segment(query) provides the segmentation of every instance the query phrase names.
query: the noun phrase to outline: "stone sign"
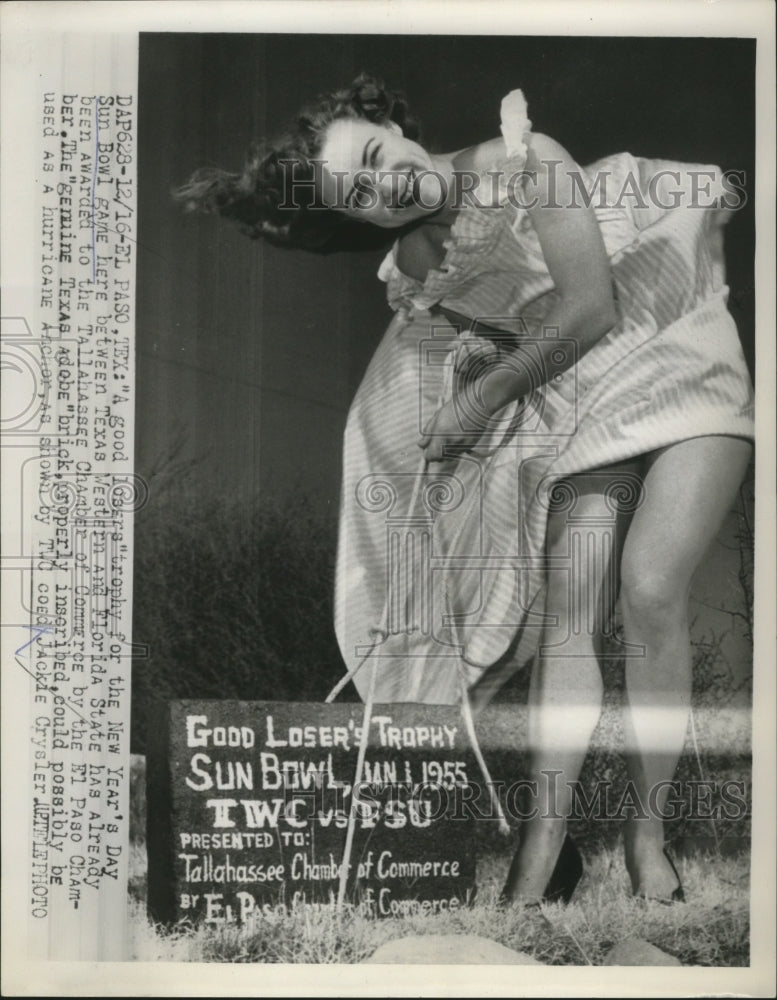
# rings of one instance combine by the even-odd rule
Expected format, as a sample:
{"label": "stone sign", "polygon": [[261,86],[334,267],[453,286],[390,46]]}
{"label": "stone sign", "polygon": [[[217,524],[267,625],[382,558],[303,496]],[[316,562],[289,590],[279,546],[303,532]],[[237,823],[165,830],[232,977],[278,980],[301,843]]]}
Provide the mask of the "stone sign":
{"label": "stone sign", "polygon": [[333,906],[338,896],[349,817],[355,817],[345,899],[366,914],[378,916],[443,912],[465,906],[475,893],[474,819],[468,803],[480,793],[470,782],[473,768],[463,721],[456,706],[374,705],[362,777],[354,786],[363,719],[363,705],[213,701],[178,701],[169,703],[155,726],[148,752],[148,895],[150,916],[168,923],[187,918],[213,926],[243,922],[302,904]]}

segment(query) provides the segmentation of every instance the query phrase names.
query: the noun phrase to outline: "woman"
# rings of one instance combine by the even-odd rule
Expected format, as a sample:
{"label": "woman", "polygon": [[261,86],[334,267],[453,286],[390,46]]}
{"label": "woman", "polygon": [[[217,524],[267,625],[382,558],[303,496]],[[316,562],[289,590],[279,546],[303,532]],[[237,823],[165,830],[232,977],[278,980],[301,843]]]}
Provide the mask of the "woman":
{"label": "woman", "polygon": [[502,104],[502,137],[455,153],[434,155],[423,148],[403,100],[365,75],[304,111],[281,142],[254,150],[241,176],[201,170],[178,195],[191,206],[232,216],[253,236],[318,250],[351,243],[363,222],[397,233],[397,240],[380,270],[395,317],[368,370],[349,415],[338,565],[337,626],[341,649],[362,695],[370,684],[378,701],[456,702],[462,681],[480,706],[512,672],[533,660],[529,704],[530,778],[537,783],[537,814],[525,822],[503,896],[524,903],[570,896],[581,869],[577,853],[565,837],[573,790],[602,705],[601,660],[617,591],[621,602],[628,705],[625,721],[628,773],[650,816],[625,824],[626,863],[635,895],[669,902],[683,898],[679,878],[664,848],[663,805],[685,739],[692,681],[686,601],[692,574],[736,495],[751,454],[753,394],[723,284],[721,225],[734,196],[718,170],[617,155],[582,170],[556,141],[532,132],[523,95],[515,90]]}

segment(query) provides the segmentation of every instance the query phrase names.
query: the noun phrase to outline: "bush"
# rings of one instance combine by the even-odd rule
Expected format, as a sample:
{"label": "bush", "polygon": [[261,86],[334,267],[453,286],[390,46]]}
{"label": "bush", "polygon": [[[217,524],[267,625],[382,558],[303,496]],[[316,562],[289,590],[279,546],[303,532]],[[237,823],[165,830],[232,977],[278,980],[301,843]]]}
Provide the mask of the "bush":
{"label": "bush", "polygon": [[145,751],[146,720],[154,703],[171,699],[322,700],[344,671],[333,627],[333,586],[336,527],[303,496],[280,502],[259,498],[251,502],[216,497],[205,500],[185,486],[177,492],[166,491],[138,516],[135,533],[134,642],[148,645],[148,658],[133,661],[132,751]]}

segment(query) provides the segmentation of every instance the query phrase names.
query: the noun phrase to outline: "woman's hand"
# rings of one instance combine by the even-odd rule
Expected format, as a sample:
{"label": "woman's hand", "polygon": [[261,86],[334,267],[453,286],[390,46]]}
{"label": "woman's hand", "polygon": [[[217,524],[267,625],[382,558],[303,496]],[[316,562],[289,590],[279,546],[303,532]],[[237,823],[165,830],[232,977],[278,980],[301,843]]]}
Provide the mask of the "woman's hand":
{"label": "woman's hand", "polygon": [[485,414],[479,415],[470,407],[466,407],[452,400],[446,403],[437,411],[424,428],[419,444],[427,463],[454,459],[476,447],[489,422]]}

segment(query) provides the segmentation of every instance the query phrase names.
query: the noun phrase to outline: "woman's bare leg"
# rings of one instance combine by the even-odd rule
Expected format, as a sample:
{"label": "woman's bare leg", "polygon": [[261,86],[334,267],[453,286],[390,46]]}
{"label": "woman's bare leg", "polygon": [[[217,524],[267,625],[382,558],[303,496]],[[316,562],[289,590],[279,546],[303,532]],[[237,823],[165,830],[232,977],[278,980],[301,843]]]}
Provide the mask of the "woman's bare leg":
{"label": "woman's bare leg", "polygon": [[[613,480],[607,471],[568,478],[578,498],[570,511],[549,516],[547,553],[554,568],[549,569],[545,614],[556,617],[557,625],[546,625],[533,667],[529,695],[529,780],[537,783],[536,816],[522,824],[520,845],[509,872],[504,893],[509,899],[530,902],[541,898],[552,873],[565,835],[566,821],[573,801],[569,784],[577,780],[601,711],[602,677],[598,658],[602,627],[610,615],[617,590],[616,569],[619,559],[620,541],[625,529],[623,514],[617,516],[603,494]],[[639,467],[631,466],[632,476]]]}
{"label": "woman's bare leg", "polygon": [[635,894],[668,899],[678,882],[664,854],[663,813],[669,792],[668,787],[654,796],[655,813],[648,809],[652,791],[672,779],[684,744],[690,707],[691,679],[691,654],[688,623],[688,595],[692,576],[734,502],[752,451],[749,441],[736,437],[710,436],[683,441],[649,455],[645,474],[643,503],[634,516],[625,541],[621,569],[621,601],[625,642],[643,647],[642,655],[626,657],[626,686],[628,707],[624,714],[628,774],[651,818],[628,818],[625,830],[626,862]]}

